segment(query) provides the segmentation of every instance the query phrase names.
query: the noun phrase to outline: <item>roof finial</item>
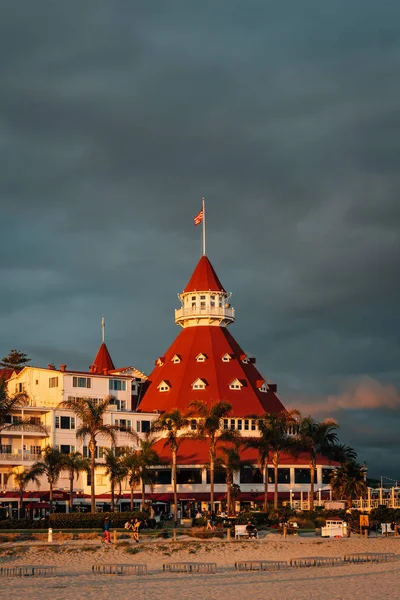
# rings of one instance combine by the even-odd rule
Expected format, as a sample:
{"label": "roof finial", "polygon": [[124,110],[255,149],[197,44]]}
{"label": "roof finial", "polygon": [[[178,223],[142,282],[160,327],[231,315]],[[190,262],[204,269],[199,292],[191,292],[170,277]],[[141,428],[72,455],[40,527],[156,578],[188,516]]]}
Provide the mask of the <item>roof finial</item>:
{"label": "roof finial", "polygon": [[202,201],[202,205],[203,217],[202,222],[203,232],[202,230],[203,236],[203,249],[202,253],[204,257],[206,254],[206,224],[205,205],[205,199],[203,196]]}
{"label": "roof finial", "polygon": [[105,341],[105,318],[103,314],[102,319],[101,325],[102,327],[102,343],[106,342]]}

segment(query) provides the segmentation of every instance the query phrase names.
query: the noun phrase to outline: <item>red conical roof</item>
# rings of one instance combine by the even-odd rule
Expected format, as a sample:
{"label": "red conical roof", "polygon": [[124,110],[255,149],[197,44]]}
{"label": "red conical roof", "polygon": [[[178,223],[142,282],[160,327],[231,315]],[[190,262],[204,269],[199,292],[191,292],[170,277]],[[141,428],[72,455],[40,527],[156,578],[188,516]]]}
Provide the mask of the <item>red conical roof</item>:
{"label": "red conical roof", "polygon": [[103,342],[100,347],[97,354],[92,366],[97,368],[97,372],[101,373],[105,370],[111,370],[116,369],[114,365],[107,347],[105,343]]}
{"label": "red conical roof", "polygon": [[183,292],[206,291],[226,292],[225,291],[208,257],[202,255],[187,285]]}
{"label": "red conical roof", "polygon": [[[259,391],[264,380],[252,362],[242,362],[246,355],[226,328],[215,326],[194,326],[183,329],[149,376],[148,386],[137,410],[149,413],[155,411],[168,412],[175,408],[185,411],[190,403],[195,400],[203,400],[211,404],[223,399],[232,405],[232,416],[240,418],[252,414],[260,416],[267,412],[279,412],[285,410],[275,393],[276,387],[271,386],[266,392]],[[192,385],[198,379],[205,383],[205,389],[193,389]],[[237,379],[239,389],[231,389],[230,385]],[[201,363],[195,358],[202,354],[205,360]],[[169,391],[160,391],[159,387],[167,387]],[[228,361],[222,360],[227,355]]]}

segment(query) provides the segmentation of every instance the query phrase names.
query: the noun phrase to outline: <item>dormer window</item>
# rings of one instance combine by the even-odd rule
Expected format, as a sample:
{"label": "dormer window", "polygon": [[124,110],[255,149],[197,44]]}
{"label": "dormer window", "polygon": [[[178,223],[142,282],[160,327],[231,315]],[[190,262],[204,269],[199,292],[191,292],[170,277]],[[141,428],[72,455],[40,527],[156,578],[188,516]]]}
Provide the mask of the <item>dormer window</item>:
{"label": "dormer window", "polygon": [[160,366],[164,365],[165,361],[165,357],[159,357],[156,361],[156,366]]}
{"label": "dormer window", "polygon": [[172,358],[171,361],[175,364],[177,364],[181,362],[181,357],[179,355],[175,354]]}
{"label": "dormer window", "polygon": [[229,388],[229,389],[234,390],[240,390],[243,386],[243,384],[237,379],[235,379],[230,383]]}
{"label": "dormer window", "polygon": [[249,359],[247,355],[246,354],[242,354],[241,356],[240,354],[240,360],[243,362],[241,363],[247,364],[249,363]]}
{"label": "dormer window", "polygon": [[231,358],[232,358],[230,354],[226,353],[222,356],[222,361],[225,362],[230,362]]}
{"label": "dormer window", "polygon": [[203,390],[205,389],[207,384],[206,383],[204,379],[198,378],[192,384],[192,389],[195,390]]}
{"label": "dormer window", "polygon": [[162,380],[164,381],[161,381],[157,388],[160,392],[166,392],[170,390],[171,388],[171,386],[169,382]]}
{"label": "dormer window", "polygon": [[196,361],[199,362],[205,362],[207,358],[206,354],[200,353],[196,356]]}
{"label": "dormer window", "polygon": [[268,387],[267,383],[263,380],[258,380],[256,383],[257,387],[259,390],[259,391],[264,393],[268,392]]}

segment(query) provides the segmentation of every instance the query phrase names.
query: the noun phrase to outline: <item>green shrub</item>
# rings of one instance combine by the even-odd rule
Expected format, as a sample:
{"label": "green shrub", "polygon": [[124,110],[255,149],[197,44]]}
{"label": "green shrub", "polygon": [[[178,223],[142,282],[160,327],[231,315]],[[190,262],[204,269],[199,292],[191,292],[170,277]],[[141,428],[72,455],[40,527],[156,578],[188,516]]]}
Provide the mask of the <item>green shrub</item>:
{"label": "green shrub", "polygon": [[45,529],[49,526],[47,520],[41,520],[19,519],[6,519],[0,521],[0,529],[5,530],[31,529]]}
{"label": "green shrub", "polygon": [[[147,514],[139,511],[138,512],[108,513],[97,513],[93,514],[87,513],[71,513],[67,514],[61,513],[55,513],[49,517],[49,526],[58,529],[87,529],[85,528],[100,529],[103,527],[105,517],[108,516],[110,518],[111,528],[123,528],[126,521],[131,519],[137,518],[142,521],[147,517]],[[155,521],[147,518],[147,522],[150,528],[155,528]]]}

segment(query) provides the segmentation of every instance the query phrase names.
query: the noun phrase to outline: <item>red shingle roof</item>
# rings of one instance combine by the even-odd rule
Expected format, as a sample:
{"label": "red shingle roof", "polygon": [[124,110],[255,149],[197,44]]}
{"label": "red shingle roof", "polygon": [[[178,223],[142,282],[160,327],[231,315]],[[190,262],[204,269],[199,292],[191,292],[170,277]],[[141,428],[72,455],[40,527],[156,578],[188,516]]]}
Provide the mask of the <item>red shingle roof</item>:
{"label": "red shingle roof", "polygon": [[225,291],[211,263],[206,256],[202,256],[199,261],[187,285],[183,292],[206,291],[226,292]]}
{"label": "red shingle roof", "polygon": [[92,367],[97,367],[97,372],[102,374],[104,370],[114,370],[115,368],[106,344],[103,342],[100,347],[97,354]]}
{"label": "red shingle roof", "polygon": [[[148,386],[138,407],[138,411],[149,412],[156,410],[163,412],[176,408],[185,411],[190,402],[196,400],[204,400],[210,404],[223,399],[232,405],[232,416],[244,417],[250,414],[261,415],[267,412],[278,412],[286,410],[273,390],[262,392],[258,389],[258,384],[262,377],[253,363],[244,363],[238,358],[244,353],[227,328],[215,326],[196,326],[183,329],[165,354],[165,363],[154,368],[148,379]],[[229,385],[235,378],[246,383],[240,390],[229,390]],[[192,384],[198,378],[204,380],[208,383],[204,390],[192,389]],[[168,392],[160,392],[157,388],[162,380],[170,382],[171,388]],[[205,362],[196,362],[196,356],[200,353],[206,354],[208,358]],[[224,362],[221,357],[226,353],[235,356],[228,362]],[[181,362],[174,363],[170,360],[177,354],[181,357]]]}

